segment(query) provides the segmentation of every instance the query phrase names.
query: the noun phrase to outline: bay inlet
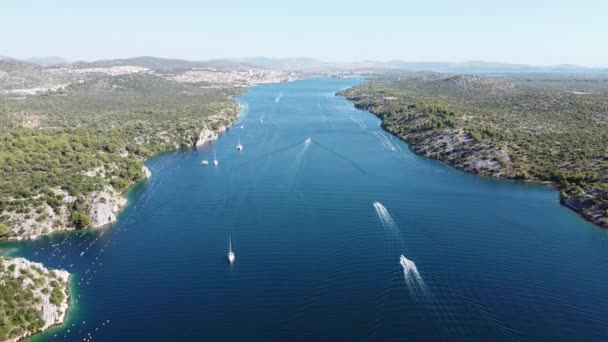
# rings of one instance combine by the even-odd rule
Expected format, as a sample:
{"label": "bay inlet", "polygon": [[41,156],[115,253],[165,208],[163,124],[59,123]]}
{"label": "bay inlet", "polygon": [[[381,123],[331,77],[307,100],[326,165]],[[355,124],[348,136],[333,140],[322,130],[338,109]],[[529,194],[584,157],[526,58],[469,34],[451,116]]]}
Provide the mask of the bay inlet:
{"label": "bay inlet", "polygon": [[[474,176],[411,153],[406,144],[381,129],[379,119],[334,93],[365,80],[321,78],[255,86],[239,98],[246,110],[228,133],[197,150],[165,153],[146,162],[154,177],[130,191],[128,203],[113,226],[103,230],[51,235],[34,241],[3,242],[0,247],[49,267],[65,269],[73,274],[73,305],[66,324],[34,337],[35,341],[79,341],[92,337],[94,341],[139,340],[143,341],[240,339],[255,340],[475,340],[607,340],[608,332],[608,234],[560,205],[557,192],[539,185]],[[237,258],[231,267],[225,258],[230,236]],[[215,154],[220,164],[201,166],[202,159],[213,160]],[[245,147],[237,152],[239,142]]]}

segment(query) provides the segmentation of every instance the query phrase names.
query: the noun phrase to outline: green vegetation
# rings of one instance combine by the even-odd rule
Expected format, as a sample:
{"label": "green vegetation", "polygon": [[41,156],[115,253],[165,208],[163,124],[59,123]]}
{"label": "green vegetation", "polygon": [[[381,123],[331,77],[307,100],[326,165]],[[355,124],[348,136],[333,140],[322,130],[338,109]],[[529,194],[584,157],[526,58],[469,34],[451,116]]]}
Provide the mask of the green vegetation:
{"label": "green vegetation", "polygon": [[[34,294],[34,286],[39,286],[43,281],[40,273],[35,275],[27,270],[22,269],[18,277],[14,277],[15,265],[13,264],[5,268],[5,263],[10,262],[10,259],[0,258],[0,340],[6,340],[20,336],[27,332],[35,332],[41,329],[44,325],[44,321],[42,315],[42,311],[35,307],[40,304],[40,298]],[[51,297],[52,302],[57,305],[61,304],[65,298],[63,290],[67,284],[52,280],[56,285],[53,291],[57,293]],[[28,285],[24,282],[25,278],[29,278],[33,283]]]}
{"label": "green vegetation", "polygon": [[414,152],[445,161],[462,170],[491,176],[556,183],[560,191],[562,202],[598,224],[608,226],[608,79],[601,77],[514,76],[507,78],[472,76],[419,74],[384,78],[340,93],[355,102],[357,107],[369,110],[381,118],[384,128],[408,142]]}
{"label": "green vegetation", "polygon": [[58,306],[64,301],[65,297],[65,296],[61,288],[59,283],[57,281],[53,280],[50,284],[52,289],[50,293],[50,302]]}
{"label": "green vegetation", "polygon": [[6,224],[0,223],[0,238],[6,237],[9,236],[10,232],[10,229]]}
{"label": "green vegetation", "polygon": [[[82,200],[86,195],[110,186],[121,193],[145,176],[142,171],[143,160],[159,152],[176,148],[188,148],[194,146],[203,127],[215,128],[228,125],[237,116],[237,105],[230,97],[238,94],[236,89],[203,89],[190,85],[176,83],[154,75],[140,73],[120,76],[99,76],[92,80],[74,83],[60,90],[19,99],[0,96],[0,224],[0,237],[7,237],[6,228],[17,213],[21,219],[33,218],[42,222],[49,217],[48,206],[59,216],[62,206],[67,206],[69,223],[78,228],[86,228],[91,224]],[[79,200],[69,204],[65,200],[68,195]]]}

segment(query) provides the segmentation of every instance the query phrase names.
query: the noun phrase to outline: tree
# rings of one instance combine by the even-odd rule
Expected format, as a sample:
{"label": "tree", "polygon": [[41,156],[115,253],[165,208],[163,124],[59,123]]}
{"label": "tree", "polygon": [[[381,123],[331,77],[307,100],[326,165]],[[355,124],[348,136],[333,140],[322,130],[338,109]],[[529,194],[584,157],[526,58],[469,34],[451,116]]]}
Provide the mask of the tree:
{"label": "tree", "polygon": [[0,238],[8,237],[10,235],[11,231],[9,227],[6,224],[0,223]]}
{"label": "tree", "polygon": [[80,229],[86,228],[90,226],[90,219],[88,215],[82,210],[75,210],[74,212],[73,210],[71,217],[71,221],[75,228]]}

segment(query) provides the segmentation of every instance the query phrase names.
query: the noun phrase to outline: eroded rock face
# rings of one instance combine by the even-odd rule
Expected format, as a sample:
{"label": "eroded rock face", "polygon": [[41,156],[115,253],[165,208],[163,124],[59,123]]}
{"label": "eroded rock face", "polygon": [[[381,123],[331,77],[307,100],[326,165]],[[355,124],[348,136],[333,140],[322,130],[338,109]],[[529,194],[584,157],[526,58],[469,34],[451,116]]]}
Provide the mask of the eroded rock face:
{"label": "eroded rock face", "polygon": [[89,210],[89,214],[91,221],[91,227],[95,228],[110,224],[116,221],[116,213],[126,204],[127,200],[112,188],[107,186],[104,191],[98,191],[90,194],[87,199]]}
{"label": "eroded rock face", "polygon": [[200,133],[197,141],[196,144],[197,147],[202,145],[206,143],[217,139],[219,135],[218,133],[214,131],[207,128],[204,128]]}
{"label": "eroded rock face", "polygon": [[[72,230],[76,228],[70,223],[70,212],[69,208],[78,198],[69,195],[66,191],[59,189],[53,189],[56,195],[62,196],[63,204],[55,209],[47,205],[41,213],[33,208],[26,213],[9,212],[5,213],[5,221],[11,229],[11,233],[8,239],[14,240],[35,239],[42,235],[57,231]],[[80,198],[84,203],[91,222],[91,228],[98,228],[116,221],[116,214],[127,202],[126,198],[116,191],[110,186],[106,186],[105,190],[94,192]],[[147,178],[152,175],[147,173]]]}
{"label": "eroded rock face", "polygon": [[[40,328],[34,331],[26,330],[18,334],[11,334],[9,331],[9,336],[0,336],[0,340],[11,341],[18,341],[39,332],[47,329],[52,326],[62,324],[66,317],[69,305],[69,278],[70,274],[64,270],[53,270],[46,268],[41,264],[32,262],[22,258],[10,258],[0,257],[0,288],[9,286],[9,282],[21,281],[21,284],[17,283],[19,287],[20,292],[31,291],[34,299],[28,300],[22,297],[17,304],[23,307],[29,307],[38,312],[40,316],[35,319],[41,319]],[[15,283],[10,286],[14,289]]]}
{"label": "eroded rock face", "polygon": [[69,215],[67,206],[75,200],[74,197],[67,195],[67,192],[58,189],[55,193],[63,197],[64,204],[54,209],[47,204],[40,210],[31,209],[24,212],[4,212],[4,221],[11,229],[10,239],[20,240],[25,239],[34,239],[42,235],[50,233],[54,231],[58,231],[70,229],[67,225],[69,219]]}
{"label": "eroded rock face", "polygon": [[426,157],[442,160],[459,169],[471,173],[497,177],[502,177],[504,173],[511,165],[511,159],[509,153],[503,149],[494,145],[474,142],[472,138],[460,129],[445,129],[441,132],[411,132],[401,136],[410,143],[410,147],[413,152]]}

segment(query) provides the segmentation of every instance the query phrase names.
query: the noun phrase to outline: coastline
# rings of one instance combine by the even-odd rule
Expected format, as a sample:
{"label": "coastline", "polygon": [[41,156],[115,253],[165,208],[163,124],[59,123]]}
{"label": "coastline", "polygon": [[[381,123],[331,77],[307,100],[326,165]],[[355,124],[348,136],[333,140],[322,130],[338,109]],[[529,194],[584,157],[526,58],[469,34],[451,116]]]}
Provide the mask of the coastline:
{"label": "coastline", "polygon": [[[100,191],[96,191],[90,194],[85,197],[89,208],[89,217],[91,220],[90,228],[80,229],[72,226],[64,225],[57,227],[46,232],[36,234],[11,236],[0,239],[0,241],[31,241],[46,236],[58,233],[69,233],[78,230],[95,230],[102,229],[111,225],[116,222],[117,216],[128,203],[126,194],[138,184],[146,181],[153,175],[145,164],[148,159],[183,148],[177,145],[172,148],[166,149],[158,152],[146,158],[141,160],[143,164],[142,168],[143,178],[134,182],[126,189],[120,193],[115,191],[113,187],[107,185]],[[199,133],[198,139],[190,148],[199,148],[219,138],[221,134],[228,130],[239,118],[243,107],[237,99],[231,96],[230,99],[235,102],[234,113],[225,113],[223,110],[211,116]],[[230,122],[226,125],[220,125],[216,128],[212,127],[208,129],[208,124],[217,122],[218,119],[226,119]],[[51,224],[50,220],[55,217],[51,217],[46,223]]]}
{"label": "coastline", "polygon": [[[110,208],[112,220],[103,224],[93,225],[89,228],[83,230],[92,232],[109,227],[119,219],[121,213],[125,207],[129,205],[129,193],[136,189],[153,176],[152,173],[144,163],[142,169],[144,178],[131,184],[123,193],[116,193],[116,196],[109,196],[115,201],[107,204],[103,201],[106,210],[103,214],[108,214],[107,209]],[[22,335],[8,341],[14,342],[31,340],[64,325],[68,322],[70,313],[73,313],[75,309],[74,291],[73,276],[64,270],[56,270],[59,272],[64,272],[68,274],[67,283],[65,291],[65,298],[62,304],[66,306],[65,310],[58,321],[43,327],[36,331],[26,332]],[[211,130],[205,126],[201,131],[199,135],[199,140],[190,148],[199,148],[208,144],[216,140],[225,132],[230,129],[235,122],[240,118],[241,112],[244,108],[236,98],[232,98],[235,104],[235,110],[227,115],[222,111],[213,116],[222,116],[229,121],[227,125],[221,125],[215,129]],[[70,234],[76,231],[83,231],[75,228],[66,226],[43,234],[26,236],[27,237],[18,236],[1,239],[0,242],[23,242],[36,240],[36,239],[59,233]],[[29,263],[39,265],[43,268],[46,269],[42,263],[35,263],[26,259],[11,256],[18,249],[3,249],[0,254],[3,257],[14,260],[23,260]],[[142,160],[143,163],[151,159],[180,149],[180,146],[175,148],[164,150]],[[114,203],[115,209],[109,206]]]}
{"label": "coastline", "polygon": [[[585,207],[577,201],[563,198],[560,193],[563,189],[557,183],[550,181],[544,181],[533,179],[522,179],[506,176],[502,174],[493,172],[489,173],[484,173],[474,172],[469,168],[463,166],[452,162],[447,158],[441,158],[441,154],[427,154],[425,149],[420,148],[416,148],[415,143],[401,136],[396,132],[387,128],[382,113],[375,113],[365,106],[357,105],[357,99],[351,98],[342,91],[337,91],[335,96],[341,96],[353,103],[354,107],[358,109],[363,110],[379,118],[381,121],[380,127],[386,132],[392,135],[407,144],[409,150],[416,155],[422,157],[439,161],[459,171],[477,176],[488,177],[505,180],[524,182],[542,185],[558,192],[559,200],[560,205],[571,210],[580,217],[600,228],[608,229],[608,222],[597,219],[589,215],[585,211]],[[446,150],[443,152],[450,152]]]}
{"label": "coastline", "polygon": [[[11,291],[6,291],[4,299],[9,302],[18,301],[18,306],[23,310],[30,310],[39,314],[41,316],[34,319],[28,314],[27,318],[29,322],[25,328],[22,320],[12,321],[13,326],[8,322],[9,329],[2,333],[7,334],[16,330],[18,335],[10,335],[4,336],[9,341],[13,342],[26,340],[42,332],[47,331],[53,327],[60,326],[65,323],[73,305],[72,300],[72,275],[65,270],[46,268],[42,263],[30,261],[24,258],[1,257],[0,262],[0,277],[7,289],[19,290],[17,296],[11,295]],[[29,297],[23,295],[29,292]],[[36,325],[32,329],[32,323]]]}
{"label": "coastline", "polygon": [[68,279],[67,290],[66,289],[67,295],[66,301],[67,309],[63,315],[61,322],[57,322],[54,324],[48,326],[39,331],[29,333],[28,335],[20,337],[19,339],[15,340],[15,342],[32,341],[37,337],[45,333],[48,333],[69,323],[69,319],[70,315],[74,312],[75,308],[74,298],[73,294],[73,276],[74,275],[70,274]]}

